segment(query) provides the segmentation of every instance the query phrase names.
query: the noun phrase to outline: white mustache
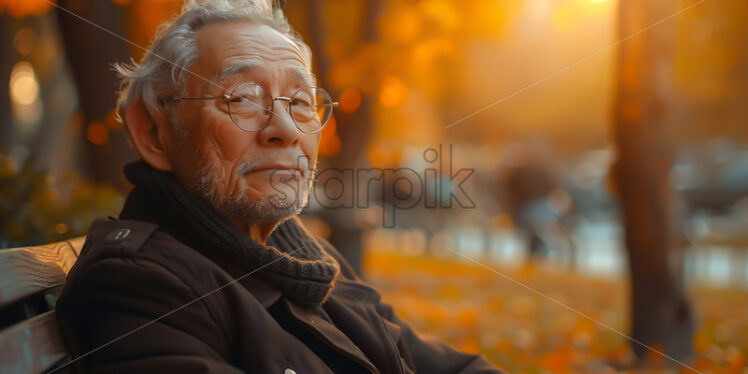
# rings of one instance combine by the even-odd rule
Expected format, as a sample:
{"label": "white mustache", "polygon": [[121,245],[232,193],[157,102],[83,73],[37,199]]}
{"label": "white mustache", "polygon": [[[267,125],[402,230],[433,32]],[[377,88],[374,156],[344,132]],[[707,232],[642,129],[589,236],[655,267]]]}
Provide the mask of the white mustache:
{"label": "white mustache", "polygon": [[244,161],[240,166],[238,172],[241,176],[245,175],[252,172],[254,170],[262,164],[263,160],[261,157],[253,160]]}
{"label": "white mustache", "polygon": [[[243,176],[253,171],[259,167],[263,164],[264,158],[260,157],[259,158],[252,160],[243,161],[238,170],[239,175]],[[309,174],[310,164],[310,160],[306,155],[297,157],[298,166],[303,172],[304,176],[307,176]]]}

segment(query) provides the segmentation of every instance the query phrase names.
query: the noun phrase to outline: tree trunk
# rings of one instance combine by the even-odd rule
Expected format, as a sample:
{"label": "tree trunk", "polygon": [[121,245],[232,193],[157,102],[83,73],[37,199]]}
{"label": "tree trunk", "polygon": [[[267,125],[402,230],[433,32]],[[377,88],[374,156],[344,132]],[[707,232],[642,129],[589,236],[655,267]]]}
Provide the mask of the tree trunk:
{"label": "tree trunk", "polygon": [[[126,42],[87,22],[64,11],[58,11],[58,18],[67,57],[70,63],[79,98],[80,108],[83,114],[84,126],[81,134],[83,147],[83,169],[88,177],[98,183],[105,183],[125,189],[128,185],[122,174],[122,167],[125,162],[136,158],[134,150],[129,146],[127,133],[112,121],[112,112],[115,108],[119,81],[111,66],[114,62],[126,62],[130,58]],[[122,9],[110,1],[98,1],[60,0],[59,5],[118,36],[124,36],[124,19]],[[87,129],[94,121],[103,124],[107,127],[108,140],[98,146],[87,139]]]}
{"label": "tree trunk", "polygon": [[[680,244],[681,228],[676,207],[676,196],[668,178],[673,156],[672,137],[667,130],[672,81],[672,47],[674,43],[674,24],[666,21],[624,42],[619,46],[615,114],[616,127],[615,133],[619,157],[615,172],[618,185],[631,276],[632,338],[639,342],[658,349],[664,349],[666,354],[680,361],[692,355],[693,320],[684,282],[684,250]],[[620,37],[631,35],[676,12],[677,0],[626,0],[619,3],[619,27]],[[631,346],[639,359],[645,358],[649,349],[634,341]]]}
{"label": "tree trunk", "polygon": [[13,133],[13,120],[9,92],[10,75],[16,55],[16,51],[13,45],[14,29],[12,26],[13,19],[5,12],[0,15],[0,42],[5,47],[0,58],[0,153],[9,153],[12,147],[14,138]]}
{"label": "tree trunk", "polygon": [[[341,145],[340,153],[327,162],[325,167],[347,169],[361,168],[364,163],[364,151],[368,142],[372,126],[371,115],[371,98],[364,95],[359,108],[354,114],[348,114],[340,112],[336,113],[337,130]],[[324,209],[319,215],[331,226],[330,241],[341,253],[357,272],[361,275],[362,259],[362,246],[363,230],[353,224],[353,216],[356,208]],[[308,22],[311,34],[310,45],[317,61],[319,85],[325,86],[326,70],[329,66],[329,62],[324,53],[323,43],[326,38],[324,27],[325,23],[322,8],[322,1],[316,0],[308,2]],[[381,8],[381,0],[367,0],[364,13],[362,14],[361,45],[367,45],[377,39],[376,22],[379,16]],[[343,186],[345,195],[357,193],[355,184]],[[320,180],[318,185],[324,185],[324,181]],[[333,92],[333,96],[338,96]]]}

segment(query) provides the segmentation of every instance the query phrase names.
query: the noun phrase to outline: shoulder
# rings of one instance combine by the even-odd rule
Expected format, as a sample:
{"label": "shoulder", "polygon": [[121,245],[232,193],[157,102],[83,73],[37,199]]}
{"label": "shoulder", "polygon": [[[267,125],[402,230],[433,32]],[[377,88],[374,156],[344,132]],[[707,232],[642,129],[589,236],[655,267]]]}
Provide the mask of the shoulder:
{"label": "shoulder", "polygon": [[174,287],[189,288],[193,292],[199,292],[204,279],[202,274],[220,271],[216,265],[196,251],[167,234],[158,230],[158,225],[149,222],[108,218],[98,219],[91,225],[78,260],[70,272],[66,284],[66,288],[71,288],[84,279],[88,282],[96,282],[99,278],[117,274],[116,281],[126,283],[146,274],[155,275],[169,281]]}
{"label": "shoulder", "polygon": [[[101,319],[114,318],[124,313],[133,313],[139,315],[159,316],[187,305],[213,322],[226,319],[217,317],[226,315],[226,297],[203,298],[203,296],[229,282],[231,278],[214,263],[193,249],[158,229],[158,225],[140,221],[105,219],[98,219],[92,224],[78,260],[69,273],[56,305],[58,320],[80,327],[87,323],[82,316]],[[226,334],[230,332],[223,322],[219,330]]]}

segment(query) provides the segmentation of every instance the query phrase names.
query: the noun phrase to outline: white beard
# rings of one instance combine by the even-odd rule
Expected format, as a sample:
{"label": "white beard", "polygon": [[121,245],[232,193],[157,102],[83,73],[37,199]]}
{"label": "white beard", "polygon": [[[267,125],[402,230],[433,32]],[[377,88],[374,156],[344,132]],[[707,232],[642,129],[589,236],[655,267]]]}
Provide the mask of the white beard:
{"label": "white beard", "polygon": [[[239,188],[229,194],[222,194],[220,186],[223,180],[219,174],[209,165],[206,157],[196,157],[197,161],[194,166],[198,166],[194,172],[184,173],[182,180],[186,187],[204,198],[223,216],[229,218],[238,218],[245,222],[280,222],[301,212],[308,201],[309,192],[312,188],[316,167],[307,167],[303,179],[297,185],[300,191],[296,191],[296,196],[281,195],[277,194],[267,198],[252,201],[247,194],[248,186],[245,182]],[[245,161],[238,170],[242,176],[259,166],[262,160]]]}

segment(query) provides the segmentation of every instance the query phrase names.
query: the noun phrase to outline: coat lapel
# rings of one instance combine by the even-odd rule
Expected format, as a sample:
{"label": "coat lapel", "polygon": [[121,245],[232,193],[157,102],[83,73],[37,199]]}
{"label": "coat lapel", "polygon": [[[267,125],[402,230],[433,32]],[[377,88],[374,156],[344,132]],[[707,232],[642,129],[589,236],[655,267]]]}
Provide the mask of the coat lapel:
{"label": "coat lapel", "polygon": [[342,332],[323,318],[308,309],[299,307],[287,299],[284,299],[291,315],[297,322],[311,330],[326,343],[342,353],[355,360],[368,369],[373,373],[379,373],[379,371],[360,348],[359,348]]}

